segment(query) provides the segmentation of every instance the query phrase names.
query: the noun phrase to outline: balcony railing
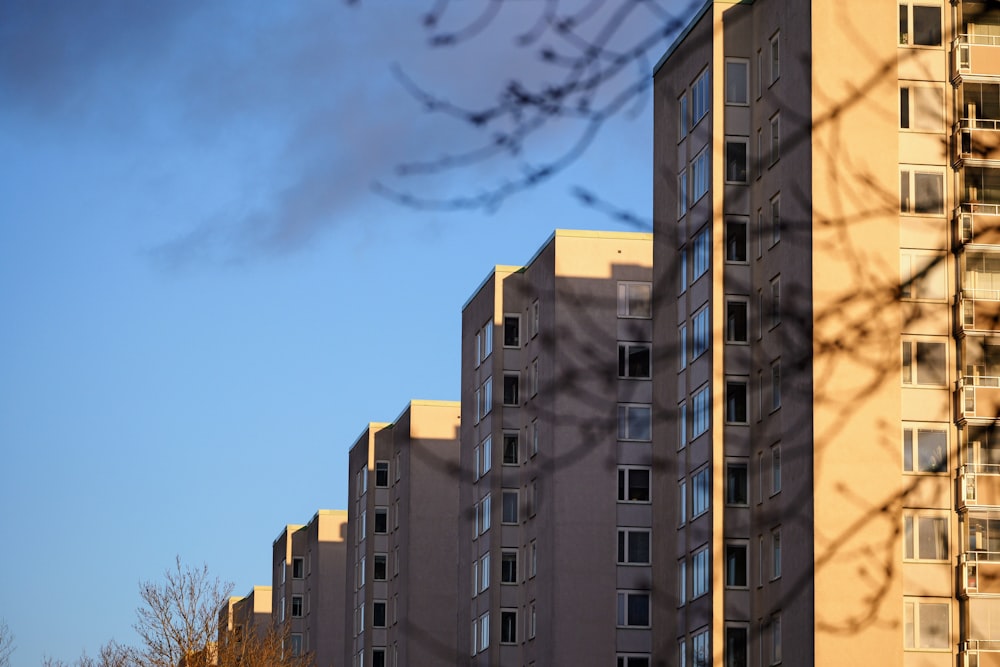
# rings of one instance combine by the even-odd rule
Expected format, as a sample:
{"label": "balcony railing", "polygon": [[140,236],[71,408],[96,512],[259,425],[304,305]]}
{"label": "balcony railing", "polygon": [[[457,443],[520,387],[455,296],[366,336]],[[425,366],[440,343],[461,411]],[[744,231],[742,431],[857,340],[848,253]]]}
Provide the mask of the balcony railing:
{"label": "balcony railing", "polygon": [[963,416],[984,419],[1000,419],[1000,376],[975,375],[961,377],[958,382],[958,408]]}
{"label": "balcony railing", "polygon": [[982,164],[987,164],[991,161],[1000,161],[1000,120],[994,119],[972,118],[963,118],[956,123],[953,133],[953,144],[955,152],[953,163],[957,168],[966,160],[974,160]]}
{"label": "balcony railing", "polygon": [[1000,203],[963,202],[955,210],[955,219],[957,239],[960,244],[1000,244]]}
{"label": "balcony railing", "polygon": [[987,74],[995,74],[1000,71],[995,67],[1000,58],[1000,40],[1000,36],[980,34],[960,34],[953,42],[953,60],[955,68],[954,76],[958,77],[963,75],[972,74],[978,75]]}
{"label": "balcony railing", "polygon": [[959,509],[972,508],[1000,507],[1000,465],[994,464],[966,464],[959,467],[958,474],[958,501]]}
{"label": "balcony railing", "polygon": [[1000,667],[1000,640],[968,640],[961,643],[959,647],[959,667]]}

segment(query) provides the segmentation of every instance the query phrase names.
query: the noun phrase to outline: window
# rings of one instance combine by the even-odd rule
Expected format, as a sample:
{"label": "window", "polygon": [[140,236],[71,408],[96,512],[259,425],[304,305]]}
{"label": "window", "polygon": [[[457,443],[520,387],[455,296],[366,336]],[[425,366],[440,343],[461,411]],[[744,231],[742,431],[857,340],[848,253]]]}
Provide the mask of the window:
{"label": "window", "polygon": [[643,318],[647,319],[651,317],[651,282],[618,282],[618,317],[625,318]]}
{"label": "window", "polygon": [[293,579],[302,579],[304,575],[304,558],[300,557],[293,557],[292,562],[292,575]]}
{"label": "window", "polygon": [[729,105],[747,105],[749,101],[749,60],[743,59],[726,59],[725,64],[725,103]]}
{"label": "window", "polygon": [[688,104],[687,93],[681,95],[678,101],[678,134],[679,140],[684,138],[687,136],[688,124]]}
{"label": "window", "polygon": [[401,477],[401,464],[400,466],[401,459],[400,454],[397,453],[394,458],[394,480],[398,482]]}
{"label": "window", "polygon": [[686,324],[679,326],[678,335],[678,346],[679,366],[679,370],[684,370],[687,366],[687,325]]}
{"label": "window", "polygon": [[688,270],[688,262],[687,247],[681,247],[678,252],[678,257],[679,289],[678,293],[682,294],[687,290]]}
{"label": "window", "polygon": [[746,263],[748,260],[748,252],[747,248],[748,242],[748,223],[746,218],[727,217],[726,220],[726,261],[733,263]]}
{"label": "window", "polygon": [[769,163],[772,165],[778,161],[780,157],[780,114],[776,114],[770,118],[770,140]]}
{"label": "window", "polygon": [[771,496],[780,492],[782,487],[781,466],[781,449],[780,445],[775,445],[771,447]]}
{"label": "window", "polygon": [[678,641],[678,667],[686,667],[687,664],[686,661],[687,654],[686,649],[686,642],[684,638],[680,638]]}
{"label": "window", "polygon": [[303,638],[301,633],[290,633],[290,652],[293,657],[297,657],[302,654]]}
{"label": "window", "polygon": [[692,399],[693,412],[692,423],[692,438],[695,438],[708,431],[709,426],[710,416],[710,397],[708,388],[707,386],[695,393]]}
{"label": "window", "polygon": [[780,612],[772,615],[770,619],[770,640],[771,647],[770,664],[774,665],[781,663],[782,659],[781,617]]}
{"label": "window", "polygon": [[682,217],[687,213],[688,199],[688,194],[687,190],[688,180],[688,174],[686,170],[682,169],[678,175],[678,185],[677,189],[678,203],[678,218]]}
{"label": "window", "polygon": [[746,541],[726,543],[726,586],[730,588],[746,588],[748,585],[748,546]]}
{"label": "window", "polygon": [[490,554],[486,552],[480,559],[480,592],[486,591],[489,587],[490,583]]}
{"label": "window", "polygon": [[933,650],[937,649],[950,650],[951,646],[950,635],[950,601],[943,599],[936,600],[932,599],[904,598],[904,648],[912,650]]}
{"label": "window", "polygon": [[651,372],[651,352],[649,343],[639,343],[619,342],[618,347],[618,373],[620,378],[649,379]]}
{"label": "window", "polygon": [[503,465],[517,465],[519,462],[519,431],[505,431],[503,434]]}
{"label": "window", "polygon": [[386,658],[386,650],[383,648],[373,648],[373,654],[372,667],[387,667]]}
{"label": "window", "polygon": [[389,461],[375,461],[375,486],[377,487],[384,488],[389,486]]}
{"label": "window", "polygon": [[757,259],[761,259],[763,254],[763,209],[758,208],[757,212],[754,237],[755,235],[756,242],[756,253]]}
{"label": "window", "polygon": [[944,213],[944,175],[942,171],[931,168],[915,168],[900,169],[900,213],[933,215]]}
{"label": "window", "polygon": [[944,89],[939,86],[922,85],[914,83],[907,83],[900,86],[900,128],[921,131],[940,132],[944,127]]}
{"label": "window", "polygon": [[518,498],[519,494],[517,490],[508,490],[506,489],[502,491],[502,523],[507,524],[518,524]]}
{"label": "window", "polygon": [[293,595],[291,598],[291,616],[294,618],[299,618],[303,616],[303,596],[299,595]]}
{"label": "window", "polygon": [[687,404],[683,402],[678,407],[678,449],[682,449],[686,446],[688,437],[687,420]]}
{"label": "window", "polygon": [[940,46],[942,42],[942,9],[940,4],[923,3],[918,4],[919,0],[915,1],[909,0],[899,4],[899,44],[905,46]]}
{"label": "window", "polygon": [[709,310],[707,305],[694,315],[692,319],[693,336],[692,337],[692,359],[696,359],[708,350],[710,341],[710,331]]}
{"label": "window", "polygon": [[540,323],[539,302],[537,299],[532,302],[530,309],[530,317],[529,321],[530,325],[530,333],[531,337],[535,337],[538,333]]}
{"label": "window", "polygon": [[904,339],[902,343],[902,384],[907,385],[920,385],[943,386],[947,384],[946,353],[946,345],[942,342],[936,342]]}
{"label": "window", "polygon": [[681,606],[685,604],[687,600],[686,594],[687,590],[687,567],[686,560],[682,558],[678,562],[678,606]]}
{"label": "window", "polygon": [[375,507],[375,513],[374,530],[375,534],[383,534],[387,533],[388,517],[388,507]]}
{"label": "window", "polygon": [[647,441],[651,440],[651,406],[642,404],[618,404],[618,436],[620,440],[626,440]]}
{"label": "window", "polygon": [[779,41],[780,33],[776,33],[771,38],[769,43],[770,61],[770,83],[774,83],[780,76],[780,46]]}
{"label": "window", "polygon": [[373,627],[380,628],[386,627],[386,620],[387,616],[386,611],[386,602],[377,600],[373,602]]}
{"label": "window", "polygon": [[534,396],[538,394],[539,379],[538,360],[536,357],[531,363],[529,367],[530,391],[530,396]]}
{"label": "window", "polygon": [[692,203],[697,202],[708,192],[710,180],[709,157],[708,149],[705,149],[692,160],[691,171],[692,169],[691,198]]}
{"label": "window", "polygon": [[726,503],[729,505],[744,506],[748,505],[748,463],[744,460],[739,461],[726,461]]}
{"label": "window", "polygon": [[762,129],[758,128],[756,131],[756,152],[754,157],[755,175],[757,179],[761,179],[764,169],[763,135]]}
{"label": "window", "polygon": [[489,646],[489,611],[480,616],[479,623],[479,651],[485,651]]}
{"label": "window", "polygon": [[533,639],[536,635],[537,618],[536,611],[536,605],[535,601],[531,601],[529,604],[528,632],[527,633],[529,639]]}
{"label": "window", "polygon": [[900,250],[900,296],[905,299],[943,301],[947,299],[947,259],[943,253],[915,250]]}
{"label": "window", "polygon": [[692,98],[691,109],[692,114],[691,125],[693,127],[708,113],[710,104],[709,99],[710,92],[709,85],[709,72],[707,67],[701,74],[692,86],[691,93]]}
{"label": "window", "polygon": [[695,553],[692,557],[692,599],[695,599],[707,593],[710,587],[710,573],[709,552],[707,547]]}
{"label": "window", "polygon": [[617,594],[617,626],[622,627],[648,627],[650,619],[650,601],[648,592],[620,591]]}
{"label": "window", "polygon": [[492,319],[483,325],[476,337],[477,351],[477,361],[480,362],[486,359],[492,354],[493,342],[493,332]]}
{"label": "window", "polygon": [[539,450],[539,432],[537,420],[533,420],[529,426],[530,431],[529,434],[529,440],[531,447],[531,455],[533,456],[537,454]]}
{"label": "window", "polygon": [[529,579],[537,575],[537,543],[534,539],[529,544]]}
{"label": "window", "polygon": [[710,246],[709,228],[706,226],[695,236],[692,245],[692,283],[708,271],[710,263],[711,245]]}
{"label": "window", "polygon": [[948,518],[944,515],[924,513],[913,510],[903,510],[904,527],[903,536],[904,560],[930,561],[948,561]]}
{"label": "window", "polygon": [[770,282],[770,297],[769,320],[769,324],[772,328],[781,323],[781,307],[780,284],[780,277],[775,277]]}
{"label": "window", "polygon": [[744,424],[748,423],[747,406],[747,382],[744,380],[726,381],[726,422],[732,424]]}
{"label": "window", "polygon": [[368,471],[366,466],[357,472],[356,477],[356,494],[358,498],[367,492],[367,485]]}
{"label": "window", "polygon": [[501,584],[516,584],[518,581],[518,552],[515,550],[504,550],[501,555]]}
{"label": "window", "polygon": [[725,631],[725,646],[724,667],[748,667],[749,663],[748,655],[749,633],[749,627],[745,624],[727,624]]}
{"label": "window", "polygon": [[506,406],[517,406],[519,395],[519,374],[516,372],[505,372],[503,380],[503,404]]}
{"label": "window", "polygon": [[777,244],[780,240],[782,228],[782,222],[780,212],[780,197],[777,195],[770,200],[771,218],[771,226],[772,236],[771,241],[772,245]]}
{"label": "window", "polygon": [[650,468],[618,467],[618,502],[645,503],[650,502]]}
{"label": "window", "polygon": [[646,529],[638,529],[618,528],[618,564],[627,565],[650,565],[650,531]]}
{"label": "window", "polygon": [[692,477],[692,518],[696,517],[704,513],[709,509],[710,501],[710,479],[708,467],[706,467],[695,473]]}
{"label": "window", "polygon": [[748,301],[744,298],[732,298],[726,300],[726,343],[748,343]]}
{"label": "window", "polygon": [[683,479],[678,482],[678,509],[679,525],[685,525],[687,518],[687,481]]}
{"label": "window", "polygon": [[647,655],[623,655],[619,654],[617,657],[617,667],[650,667],[649,656]]}
{"label": "window", "polygon": [[771,530],[771,580],[781,577],[782,571],[781,544],[781,528],[778,527]]}
{"label": "window", "polygon": [[709,633],[707,629],[696,634],[692,638],[693,667],[708,667],[711,663],[711,656],[709,652]]}
{"label": "window", "polygon": [[726,183],[737,183],[742,184],[748,182],[748,151],[749,139],[746,137],[727,137],[725,141],[726,179]]}
{"label": "window", "polygon": [[756,55],[756,99],[760,99],[762,97],[762,93],[764,76],[764,53],[758,48]]}
{"label": "window", "polygon": [[481,474],[485,474],[491,470],[492,464],[492,435],[487,435],[480,445],[481,453]]}
{"label": "window", "polygon": [[517,642],[517,610],[504,609],[500,611],[501,621],[500,640],[501,644],[513,644]]}
{"label": "window", "polygon": [[947,433],[944,429],[903,426],[903,468],[904,472],[923,473],[947,473]]}
{"label": "window", "polygon": [[488,377],[483,383],[480,390],[477,390],[477,422],[479,417],[484,417],[492,411],[492,401],[493,403],[492,391],[493,387],[492,382],[492,377]]}
{"label": "window", "polygon": [[504,314],[503,343],[504,347],[509,347],[516,348],[520,346],[520,316],[516,314]]}
{"label": "window", "polygon": [[482,500],[479,505],[479,518],[480,534],[483,534],[489,530],[491,525],[491,497],[488,493]]}
{"label": "window", "polygon": [[387,554],[381,553],[376,553],[374,556],[374,560],[373,579],[377,581],[383,581],[387,579],[387,563],[388,559]]}

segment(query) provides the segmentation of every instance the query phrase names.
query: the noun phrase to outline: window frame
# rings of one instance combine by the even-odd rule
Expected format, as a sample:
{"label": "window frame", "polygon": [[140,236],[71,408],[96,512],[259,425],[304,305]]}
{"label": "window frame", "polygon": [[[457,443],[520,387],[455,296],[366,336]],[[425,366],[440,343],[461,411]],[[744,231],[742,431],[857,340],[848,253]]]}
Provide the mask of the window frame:
{"label": "window frame", "polygon": [[[501,570],[500,583],[503,585],[515,585],[519,583],[518,574],[519,576],[519,550],[505,548],[501,550]],[[511,572],[509,564],[512,560],[513,564],[513,569]]]}
{"label": "window frame", "polygon": [[[520,430],[507,429],[502,432],[502,465],[507,466],[516,466],[520,464]],[[513,460],[508,456],[510,452],[511,439],[513,439]]]}
{"label": "window frame", "polygon": [[[725,229],[726,247],[725,262],[729,264],[738,264],[745,265],[749,263],[749,218],[746,216],[735,216],[729,215],[725,217]],[[742,239],[740,239],[740,235],[732,233],[736,227],[742,227]],[[742,258],[738,257],[742,249]]]}
{"label": "window frame", "polygon": [[[652,549],[652,536],[650,528],[632,527],[617,527],[618,548],[616,564],[620,566],[650,566],[652,563],[651,555]],[[639,559],[634,561],[631,559],[633,542],[632,540],[633,536],[641,536],[645,537],[645,560]],[[638,537],[637,538],[641,543],[642,538]]]}
{"label": "window frame", "polygon": [[[904,422],[902,427],[903,473],[911,475],[934,475],[938,476],[950,474],[949,461],[949,441],[947,424],[930,422]],[[921,454],[920,433],[933,433],[943,435],[943,441],[936,446],[932,444],[931,448],[938,451],[933,456],[943,455],[941,463],[925,469],[921,463],[927,456]]]}
{"label": "window frame", "polygon": [[[503,347],[509,349],[519,349],[521,346],[521,315],[518,313],[504,313],[503,318]],[[515,340],[512,344],[508,342],[508,332],[511,319],[514,323],[514,334]]]}
{"label": "window frame", "polygon": [[[731,345],[748,345],[750,338],[750,320],[749,297],[740,295],[726,295],[725,299],[726,305],[726,336],[725,343]],[[739,312],[733,313],[732,307],[737,310],[742,309],[742,337],[738,336],[739,331]]]}
{"label": "window frame", "polygon": [[711,106],[710,71],[708,67],[705,67],[694,80],[691,86],[691,117],[690,128],[695,128],[703,118],[707,116]]}
{"label": "window frame", "polygon": [[[749,378],[731,376],[726,378],[725,397],[725,424],[730,425],[749,425]],[[740,399],[740,390],[743,394]],[[739,413],[742,408],[742,415]]]}
{"label": "window frame", "polygon": [[695,519],[708,512],[711,507],[711,485],[710,472],[708,466],[704,466],[691,474],[691,520]]}
{"label": "window frame", "polygon": [[[900,180],[900,203],[899,210],[901,215],[924,216],[941,216],[945,214],[947,199],[945,168],[932,165],[899,164]],[[918,187],[917,182],[919,176],[935,176],[938,183],[939,202],[932,199],[921,202],[916,195],[926,191],[926,187]]]}
{"label": "window frame", "polygon": [[[376,506],[374,509],[373,534],[377,535],[384,534],[388,534],[389,518],[389,510],[388,506]],[[380,531],[380,516],[382,525]]]}
{"label": "window frame", "polygon": [[[652,499],[652,470],[650,466],[623,465],[617,466],[618,476],[618,503],[639,504],[650,504]],[[630,497],[636,491],[641,491],[643,487],[641,484],[637,486],[632,483],[633,475],[645,476],[645,499],[634,499]]]}
{"label": "window frame", "polygon": [[771,528],[771,544],[770,557],[771,563],[769,580],[774,581],[782,577],[782,554],[781,525]]}
{"label": "window frame", "polygon": [[[627,441],[648,442],[652,440],[652,406],[648,403],[618,403],[618,441]],[[645,426],[640,433],[632,434],[632,421],[631,416],[633,412],[645,412]]]}
{"label": "window frame", "polygon": [[771,197],[769,201],[771,229],[771,240],[770,247],[772,248],[780,242],[783,224],[780,209],[780,192]]}
{"label": "window frame", "polygon": [[[746,58],[725,57],[725,83],[724,104],[730,106],[749,106],[750,98],[750,60]],[[740,99],[738,94],[732,97],[730,93],[738,93],[734,84],[738,87],[739,79],[733,80],[733,68],[742,68],[743,73],[742,80],[742,99]]]}
{"label": "window frame", "polygon": [[770,134],[769,135],[769,168],[776,164],[780,159],[781,130],[780,121],[780,111],[774,113],[769,119]]}
{"label": "window frame", "polygon": [[[899,82],[899,130],[908,133],[940,133],[945,131],[946,121],[946,91],[943,86],[933,82],[926,82],[907,80]],[[935,116],[936,125],[926,122],[927,115],[920,111],[927,109],[927,99],[917,100],[918,94],[913,91],[919,90],[932,90],[939,95],[936,100],[937,112]]]}
{"label": "window frame", "polygon": [[[652,315],[652,283],[648,281],[619,281],[617,285],[618,293],[618,319],[651,319]],[[633,295],[632,291],[645,291],[645,295],[637,294]]]}
{"label": "window frame", "polygon": [[[933,563],[949,563],[951,551],[950,538],[950,517],[948,511],[904,508],[902,514],[903,527],[902,532],[902,553],[904,562]],[[923,543],[924,531],[929,529],[932,531],[931,544]],[[924,546],[931,546],[934,554],[924,556]]]}
{"label": "window frame", "polygon": [[387,460],[375,460],[375,488],[389,488],[390,470],[390,462]]}
{"label": "window frame", "polygon": [[711,321],[709,307],[707,303],[696,310],[691,317],[692,329],[691,360],[692,362],[708,352],[711,346]]}
{"label": "window frame", "polygon": [[900,248],[900,299],[908,301],[947,302],[949,297],[948,264],[947,254],[943,251],[920,249]]}
{"label": "window frame", "polygon": [[710,188],[711,168],[710,154],[706,146],[696,155],[691,159],[691,173],[690,204],[689,208],[697,203],[709,192]]}
{"label": "window frame", "polygon": [[709,385],[707,384],[694,392],[692,396],[692,423],[690,440],[692,441],[710,430],[711,418],[711,399],[709,391]]}
{"label": "window frame", "polygon": [[780,31],[776,31],[769,39],[769,59],[770,63],[769,68],[769,87],[779,80],[780,76]]}
{"label": "window frame", "polygon": [[[501,491],[502,502],[501,521],[501,525],[518,525],[520,522],[520,493],[519,489],[503,488]],[[507,511],[512,507],[513,509],[513,519]],[[510,505],[511,501],[514,504]]]}
{"label": "window frame", "polygon": [[500,645],[513,645],[518,643],[518,610],[515,608],[500,608],[500,615],[501,622],[500,635]]}
{"label": "window frame", "polygon": [[[725,543],[725,587],[728,589],[745,590],[749,590],[749,540],[745,539],[728,539]],[[739,580],[740,570],[738,560],[735,564],[735,570],[731,554],[742,552],[742,584]]]}
{"label": "window frame", "polygon": [[[942,598],[911,596],[904,596],[903,601],[904,606],[903,617],[903,651],[950,652],[952,649],[952,631],[951,627],[952,603],[950,598]],[[947,622],[943,625],[947,630],[947,635],[941,645],[937,646],[923,644],[922,637],[921,608],[932,605],[938,607],[943,607],[947,615]],[[912,610],[908,620],[907,608],[912,604]],[[907,628],[908,623],[911,627]]]}
{"label": "window frame", "polygon": [[770,471],[770,496],[772,497],[781,492],[782,488],[781,461],[781,446],[779,442],[770,447],[771,462]]}
{"label": "window frame", "polygon": [[711,589],[711,565],[709,555],[709,547],[706,545],[692,553],[691,559],[692,565],[692,578],[691,595],[690,599],[692,601],[709,593]]}
{"label": "window frame", "polygon": [[[503,388],[502,405],[505,407],[519,407],[521,395],[520,386],[521,372],[514,370],[503,370]],[[510,395],[511,387],[513,393]]]}
{"label": "window frame", "polygon": [[[898,5],[900,10],[899,23],[900,32],[898,45],[903,47],[914,48],[939,49],[944,48],[944,24],[943,3],[937,2],[905,0],[899,0]],[[937,38],[937,43],[919,43],[915,41],[916,29],[913,12],[914,6],[938,9]],[[902,13],[905,7],[906,14],[905,19]]]}
{"label": "window frame", "polygon": [[[618,379],[641,380],[647,380],[651,379],[652,366],[652,360],[651,343],[639,341],[618,341]],[[640,373],[635,375],[631,373],[632,365],[631,361],[633,352],[632,348],[636,348],[641,350],[645,349],[645,374]]]}
{"label": "window frame", "polygon": [[[739,507],[749,507],[750,490],[749,489],[749,460],[746,458],[727,458],[725,462],[726,482],[726,488],[725,503],[728,506]],[[742,496],[744,500],[740,501],[736,493],[736,490],[731,480],[738,479],[730,474],[730,470],[739,470],[742,469]]]}
{"label": "window frame", "polygon": [[[648,590],[619,589],[616,593],[617,601],[616,627],[621,628],[647,628],[651,627],[651,596]],[[645,610],[636,621],[645,620],[642,622],[633,622],[632,616],[635,611],[630,603],[633,598],[640,599],[645,599]],[[644,619],[640,617],[644,614]]]}
{"label": "window frame", "polygon": [[[726,135],[724,140],[725,174],[725,183],[732,185],[745,185],[749,183],[750,179],[750,166],[749,137],[732,135]],[[742,165],[737,164],[738,155],[731,153],[730,146],[738,146],[743,145]],[[742,178],[739,177],[742,172]]]}
{"label": "window frame", "polygon": [[[901,343],[901,383],[903,387],[916,388],[925,387],[934,388],[949,387],[949,339],[945,337],[903,335]],[[930,374],[934,376],[929,382],[921,381],[921,366],[927,366],[927,361],[921,363],[921,357],[920,350],[922,345],[932,345],[939,346],[942,351],[941,368],[924,371],[925,375]],[[944,375],[940,382],[934,381],[940,373]],[[927,359],[926,353],[923,359]]]}
{"label": "window frame", "polygon": [[694,236],[692,240],[691,247],[692,258],[691,263],[691,278],[690,283],[693,284],[704,275],[708,273],[711,267],[711,242],[709,226],[705,225]]}

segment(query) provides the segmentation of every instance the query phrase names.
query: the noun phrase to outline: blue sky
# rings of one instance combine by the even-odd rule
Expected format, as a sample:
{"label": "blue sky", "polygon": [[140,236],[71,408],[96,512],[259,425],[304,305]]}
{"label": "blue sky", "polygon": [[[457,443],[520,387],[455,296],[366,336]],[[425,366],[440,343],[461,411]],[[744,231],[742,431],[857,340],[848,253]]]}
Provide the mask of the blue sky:
{"label": "blue sky", "polygon": [[[44,656],[69,661],[111,639],[130,643],[140,580],[158,579],[177,554],[189,564],[205,563],[240,594],[269,581],[270,545],[286,523],[306,523],[317,509],[347,506],[347,450],[368,421],[392,421],[411,398],[458,399],[460,307],[494,265],[525,262],[556,228],[634,229],[576,202],[571,189],[582,185],[648,220],[651,206],[651,96],[611,120],[582,159],[545,185],[516,195],[494,210],[438,211],[404,208],[372,192],[376,181],[435,199],[476,194],[566,149],[580,129],[568,122],[543,132],[520,157],[402,180],[393,167],[469,147],[483,138],[451,119],[426,112],[391,75],[393,66],[454,102],[485,103],[507,80],[538,75],[537,50],[512,49],[513,36],[535,24],[542,2],[508,2],[487,31],[453,49],[429,49],[420,16],[436,3],[415,1],[253,3],[52,1],[0,4],[0,395],[0,443],[4,462],[0,496],[0,613],[16,636],[15,667],[39,664]],[[450,4],[440,28],[459,27],[482,6],[473,1]],[[646,34],[653,18],[641,13],[623,31],[624,41]]]}

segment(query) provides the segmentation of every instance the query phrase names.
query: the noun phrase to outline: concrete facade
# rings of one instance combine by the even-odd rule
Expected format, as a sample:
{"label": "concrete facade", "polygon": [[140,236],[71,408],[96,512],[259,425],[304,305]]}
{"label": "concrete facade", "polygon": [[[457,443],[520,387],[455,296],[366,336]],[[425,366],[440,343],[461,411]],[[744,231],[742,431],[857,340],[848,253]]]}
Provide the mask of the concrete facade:
{"label": "concrete facade", "polygon": [[348,509],[350,529],[348,542],[345,620],[345,663],[360,667],[386,667],[390,665],[452,664],[456,662],[455,615],[457,581],[455,572],[458,512],[459,406],[457,402],[412,400],[393,423],[370,423],[349,451],[351,504]]}
{"label": "concrete facade", "polygon": [[610,664],[638,656],[648,659],[651,648],[650,486],[652,385],[650,381],[652,240],[649,234],[558,231],[524,267],[497,266],[463,308],[461,399],[462,408],[458,625],[458,646],[465,656],[459,664],[490,665]]}
{"label": "concrete facade", "polygon": [[656,360],[655,483],[654,512],[657,541],[654,560],[656,645],[653,658],[666,664],[735,666],[871,664],[938,667],[1000,664],[1000,635],[991,621],[1000,609],[987,573],[1000,556],[991,542],[992,490],[1000,473],[992,429],[997,412],[993,349],[999,293],[994,287],[1000,176],[996,136],[1000,122],[1000,17],[971,2],[760,1],[707,3],[659,64],[654,77],[654,187]]}
{"label": "concrete facade", "polygon": [[344,664],[344,636],[340,630],[344,624],[348,516],[345,510],[319,510],[307,525],[288,525],[274,542],[272,550],[272,613],[275,623],[288,625],[289,652],[293,655],[313,653],[315,667],[332,667]]}

